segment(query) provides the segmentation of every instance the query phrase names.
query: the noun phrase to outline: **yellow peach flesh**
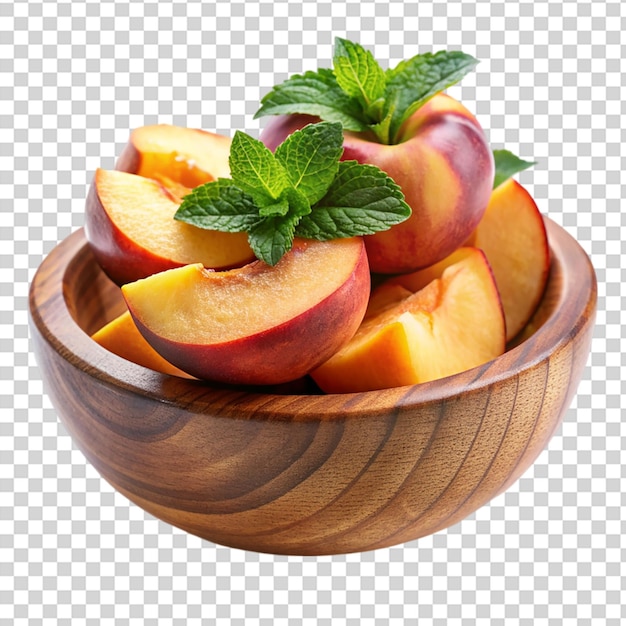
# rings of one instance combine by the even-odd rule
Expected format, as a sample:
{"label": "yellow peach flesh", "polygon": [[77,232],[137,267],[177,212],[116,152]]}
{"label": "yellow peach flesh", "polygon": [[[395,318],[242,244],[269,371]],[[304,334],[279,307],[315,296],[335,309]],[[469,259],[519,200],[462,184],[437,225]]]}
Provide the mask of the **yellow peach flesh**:
{"label": "yellow peach flesh", "polygon": [[549,267],[549,248],[543,219],[532,197],[517,181],[510,179],[494,190],[484,216],[470,239],[471,244],[482,249],[490,262],[500,293],[507,323],[507,339],[511,339],[521,331],[538,305],[547,282]]}
{"label": "yellow peach flesh", "polygon": [[107,350],[127,360],[162,373],[185,377],[189,376],[171,364],[155,351],[139,332],[129,312],[125,311],[121,315],[109,322],[91,336],[94,341]]}
{"label": "yellow peach flesh", "polygon": [[241,264],[250,260],[252,254],[245,233],[225,233],[203,229],[175,220],[174,216],[180,202],[157,181],[120,171],[97,170],[95,181],[99,200],[115,226],[139,247],[153,252],[163,258],[171,259],[179,264],[201,263],[207,267],[226,267]]}
{"label": "yellow peach flesh", "polygon": [[217,178],[229,176],[228,159],[231,141],[229,137],[200,130],[162,124],[141,127],[132,132],[131,143],[141,156],[139,167],[135,173],[142,176],[159,179],[163,175],[190,188]]}

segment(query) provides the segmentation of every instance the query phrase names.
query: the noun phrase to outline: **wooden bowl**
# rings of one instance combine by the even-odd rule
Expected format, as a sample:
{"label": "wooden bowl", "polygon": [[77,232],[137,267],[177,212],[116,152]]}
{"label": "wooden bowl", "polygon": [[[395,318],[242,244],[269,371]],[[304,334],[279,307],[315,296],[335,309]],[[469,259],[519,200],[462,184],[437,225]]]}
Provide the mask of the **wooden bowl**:
{"label": "wooden bowl", "polygon": [[596,279],[587,254],[563,229],[547,219],[553,264],[545,297],[523,340],[491,363],[445,379],[410,387],[343,395],[280,395],[213,386],[204,382],[163,375],[121,359],[97,345],[89,335],[124,309],[119,290],[100,271],[80,230],[58,245],[41,265],[30,287],[30,309],[33,344],[47,391],[69,433],[90,462],[113,487],[154,516],[207,540],[242,549],[281,554],[315,555],[356,552],[385,547],[422,537],[457,523],[513,484],[535,460],[556,430],[575,393],[589,353],[596,305]]}

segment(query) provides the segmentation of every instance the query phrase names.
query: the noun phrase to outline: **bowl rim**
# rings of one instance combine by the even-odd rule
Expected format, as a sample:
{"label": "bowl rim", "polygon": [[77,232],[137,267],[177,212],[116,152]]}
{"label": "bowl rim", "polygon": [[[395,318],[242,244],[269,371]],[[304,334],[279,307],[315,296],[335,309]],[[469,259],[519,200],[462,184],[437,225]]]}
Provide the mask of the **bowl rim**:
{"label": "bowl rim", "polygon": [[[184,404],[186,408],[198,413],[229,405],[229,410],[242,417],[253,414],[255,419],[329,419],[408,409],[417,405],[436,403],[462,394],[473,393],[534,367],[568,344],[594,319],[597,300],[597,282],[594,269],[587,254],[576,240],[562,227],[548,217],[544,217],[550,250],[551,266],[545,295],[555,299],[552,311],[532,335],[497,358],[482,365],[445,378],[414,385],[372,391],[341,394],[292,395],[246,390],[163,374],[126,360],[102,348],[78,325],[70,311],[65,297],[68,275],[79,259],[92,255],[82,227],[61,242],[46,256],[33,277],[29,292],[29,319],[32,333],[34,328],[57,354],[102,384],[151,398],[158,403]],[[52,299],[52,306],[43,306]]]}

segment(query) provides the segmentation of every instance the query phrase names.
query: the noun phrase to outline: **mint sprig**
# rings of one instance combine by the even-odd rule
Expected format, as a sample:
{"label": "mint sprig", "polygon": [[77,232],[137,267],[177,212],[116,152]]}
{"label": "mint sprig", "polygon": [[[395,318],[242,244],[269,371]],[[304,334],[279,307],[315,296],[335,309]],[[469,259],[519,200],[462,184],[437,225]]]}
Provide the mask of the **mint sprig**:
{"label": "mint sprig", "polygon": [[531,161],[526,161],[521,159],[511,152],[507,150],[502,149],[500,150],[493,150],[495,173],[493,187],[494,189],[517,173],[527,169],[538,163]]}
{"label": "mint sprig", "polygon": [[233,138],[229,160],[231,179],[222,178],[197,187],[184,197],[174,218],[201,228],[229,232],[247,232],[250,245],[256,257],[274,266],[292,246],[295,237],[324,240],[372,234],[404,221],[411,212],[398,185],[383,171],[373,165],[362,165],[355,161],[340,161],[343,150],[343,126],[336,121],[308,125],[290,135],[273,153],[259,141],[237,130]]}
{"label": "mint sprig", "polygon": [[263,97],[255,118],[270,115],[302,113],[317,116],[326,121],[340,122],[346,130],[360,132],[371,131],[381,143],[394,144],[400,140],[399,132],[404,122],[425,103],[437,94],[459,81],[477,65],[478,61],[471,56],[459,51],[442,51],[417,55],[399,63],[396,67],[384,70],[370,53],[359,44],[336,37],[332,69],[323,68],[316,71],[309,71],[302,75],[295,75],[275,87]]}

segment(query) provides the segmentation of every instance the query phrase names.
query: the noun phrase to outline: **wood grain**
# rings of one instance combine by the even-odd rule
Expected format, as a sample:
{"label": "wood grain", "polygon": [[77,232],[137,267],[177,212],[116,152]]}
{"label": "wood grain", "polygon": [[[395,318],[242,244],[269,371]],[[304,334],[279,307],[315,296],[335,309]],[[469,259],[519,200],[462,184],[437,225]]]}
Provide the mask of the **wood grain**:
{"label": "wood grain", "polygon": [[586,254],[564,230],[547,219],[552,255],[551,275],[543,302],[522,340],[493,362],[444,380],[411,387],[347,395],[290,395],[221,387],[157,373],[121,359],[98,346],[88,336],[124,308],[119,291],[100,271],[80,230],[51,251],[31,284],[30,307],[33,346],[51,399],[70,435],[99,473],[119,491],[154,516],[210,541],[243,549],[284,554],[317,555],[370,550],[416,539],[455,524],[513,484],[530,466],[558,428],[576,390],[589,354],[597,298],[595,274]]}

